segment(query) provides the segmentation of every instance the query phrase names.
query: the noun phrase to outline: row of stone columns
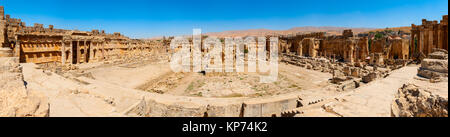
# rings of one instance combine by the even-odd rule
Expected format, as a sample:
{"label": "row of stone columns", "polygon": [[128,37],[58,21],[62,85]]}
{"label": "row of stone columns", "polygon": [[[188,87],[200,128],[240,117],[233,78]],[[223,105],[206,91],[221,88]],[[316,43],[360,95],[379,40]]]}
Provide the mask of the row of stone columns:
{"label": "row of stone columns", "polygon": [[[86,63],[91,60],[99,59],[99,56],[101,60],[105,58],[108,55],[112,53],[115,54],[121,54],[119,53],[121,49],[112,49],[111,51],[107,51],[107,49],[105,49],[105,43],[96,41],[98,42],[91,41],[90,43],[87,41],[74,41],[70,40],[70,51],[68,56],[66,53],[67,49],[66,48],[66,42],[68,41],[62,41],[61,56],[61,61],[63,65],[68,62],[67,61],[67,56],[71,60],[70,63],[75,64],[79,64],[81,61],[81,43],[84,43],[85,48],[83,48],[84,54],[84,62]],[[130,43],[127,44],[129,52],[127,52],[134,55],[137,54],[137,50],[141,51],[143,49],[142,45],[138,46],[138,44],[134,44],[134,47],[130,47]],[[76,58],[74,61],[73,57],[75,53],[73,52],[76,52]],[[76,49],[72,48],[74,47],[74,42],[76,42]],[[95,44],[95,52],[94,54],[94,47],[91,46]],[[88,49],[89,47],[89,51],[88,53]]]}
{"label": "row of stone columns", "polygon": [[[76,41],[77,42],[76,49],[73,49],[73,43],[74,41],[70,41],[70,54],[69,59],[71,60],[70,62],[74,64],[79,64],[81,60],[81,47],[80,45],[81,41]],[[88,59],[92,58],[92,55],[88,55],[88,51],[87,53],[88,47],[90,50],[90,54],[92,54],[92,48],[91,48],[87,45],[88,43],[85,39],[84,44],[85,48],[83,48],[84,54],[84,61],[82,62],[88,62]],[[66,41],[62,41],[61,54],[61,61],[63,65],[67,62],[66,59]],[[76,51],[76,60],[74,61],[73,59],[74,51]]]}
{"label": "row of stone columns", "polygon": [[433,24],[432,25],[426,24],[422,24],[422,26],[417,26],[413,25],[412,28],[411,35],[410,48],[411,54],[418,53],[422,52],[425,55],[429,55],[427,54],[431,53],[433,48],[445,49],[448,50],[448,31],[446,26],[448,25],[444,24],[437,24],[439,25]]}

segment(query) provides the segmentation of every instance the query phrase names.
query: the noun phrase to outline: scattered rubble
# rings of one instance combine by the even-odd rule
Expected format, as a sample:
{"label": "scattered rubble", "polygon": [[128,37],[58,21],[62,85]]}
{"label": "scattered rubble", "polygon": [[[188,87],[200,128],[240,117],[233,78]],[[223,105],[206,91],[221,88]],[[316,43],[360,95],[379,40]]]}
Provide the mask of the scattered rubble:
{"label": "scattered rubble", "polygon": [[448,96],[444,97],[434,94],[434,93],[417,86],[413,84],[406,84],[401,88],[399,89],[395,99],[392,104],[391,112],[392,116],[397,117],[448,117]]}
{"label": "scattered rubble", "polygon": [[428,58],[423,59],[421,63],[421,66],[418,71],[418,75],[422,77],[435,80],[440,79],[444,79],[448,80],[448,53],[446,50],[440,49],[435,49],[434,48],[435,52],[431,53]]}

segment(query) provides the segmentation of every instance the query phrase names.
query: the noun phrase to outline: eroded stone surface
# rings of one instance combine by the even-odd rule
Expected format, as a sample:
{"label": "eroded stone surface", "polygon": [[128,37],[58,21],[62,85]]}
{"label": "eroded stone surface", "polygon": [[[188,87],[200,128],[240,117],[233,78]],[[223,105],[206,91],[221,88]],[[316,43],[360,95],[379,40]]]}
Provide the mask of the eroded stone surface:
{"label": "eroded stone surface", "polygon": [[442,50],[435,49],[435,52],[431,53],[428,58],[422,60],[421,66],[419,69],[418,75],[429,79],[438,79],[442,78],[444,79],[448,79],[448,54],[446,50]]}
{"label": "eroded stone surface", "polygon": [[399,89],[395,99],[392,104],[392,116],[397,117],[448,117],[448,96],[441,96],[412,84],[406,84],[401,88]]}
{"label": "eroded stone surface", "polygon": [[0,71],[1,75],[0,82],[0,116],[13,117],[44,117],[49,116],[49,104],[47,98],[39,92],[27,89],[23,79],[22,69],[18,62],[18,58],[10,57],[0,57]]}

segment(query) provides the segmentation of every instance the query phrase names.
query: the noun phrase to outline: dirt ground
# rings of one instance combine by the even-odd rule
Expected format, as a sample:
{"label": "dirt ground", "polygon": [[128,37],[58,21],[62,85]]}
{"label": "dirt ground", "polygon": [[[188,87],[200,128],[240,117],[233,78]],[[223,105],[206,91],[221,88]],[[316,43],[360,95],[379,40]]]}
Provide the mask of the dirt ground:
{"label": "dirt ground", "polygon": [[265,84],[259,83],[259,75],[255,73],[233,73],[215,76],[206,76],[201,73],[173,73],[170,69],[169,63],[153,63],[145,65],[133,67],[122,65],[116,66],[100,67],[87,70],[83,73],[89,73],[92,78],[98,80],[122,86],[128,88],[133,88],[149,92],[185,96],[210,97],[219,97],[223,98],[238,97],[261,97],[275,95],[297,91],[316,89],[325,87],[329,85],[328,80],[331,76],[331,74],[309,70],[291,65],[279,64],[279,73],[277,82]]}

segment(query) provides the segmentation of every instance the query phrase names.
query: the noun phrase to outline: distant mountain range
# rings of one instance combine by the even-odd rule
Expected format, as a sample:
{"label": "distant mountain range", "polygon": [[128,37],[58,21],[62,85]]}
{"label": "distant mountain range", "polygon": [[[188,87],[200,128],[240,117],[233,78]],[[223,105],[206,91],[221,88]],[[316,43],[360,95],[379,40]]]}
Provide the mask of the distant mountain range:
{"label": "distant mountain range", "polygon": [[369,31],[370,32],[382,31],[387,30],[398,31],[402,31],[407,33],[411,33],[411,27],[409,26],[407,27],[395,27],[391,28],[377,29]]}
{"label": "distant mountain range", "polygon": [[[409,32],[409,27],[384,28],[360,28],[338,27],[330,27],[332,26],[320,27],[307,26],[305,27],[297,27],[286,30],[281,30],[259,29],[237,30],[218,32],[214,32],[204,33],[203,35],[219,37],[221,38],[226,37],[235,37],[256,36],[262,36],[274,34],[280,35],[284,35],[300,33],[322,32],[326,32],[327,35],[341,35],[344,30],[348,29],[352,29],[352,30],[354,34],[371,32],[378,31],[382,31],[387,29],[394,30],[403,30],[407,32]],[[163,37],[155,37],[153,38],[149,38],[152,39],[160,39]]]}
{"label": "distant mountain range", "polygon": [[297,27],[286,30],[280,30],[260,29],[239,30],[232,31],[216,32],[209,33],[205,33],[204,35],[220,37],[235,37],[240,36],[238,37],[251,36],[263,36],[273,34],[284,35],[300,33],[322,32],[326,32],[329,35],[337,35],[342,34],[343,31],[347,29],[352,29],[355,34],[365,32],[372,30],[375,30],[375,28],[357,28],[337,27],[313,27],[307,26],[309,27]]}

